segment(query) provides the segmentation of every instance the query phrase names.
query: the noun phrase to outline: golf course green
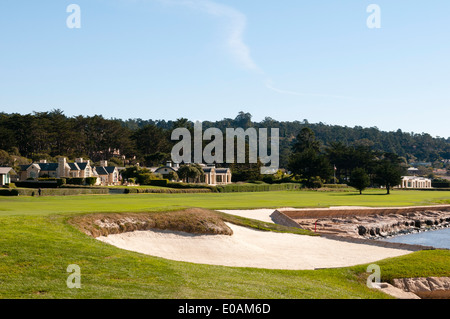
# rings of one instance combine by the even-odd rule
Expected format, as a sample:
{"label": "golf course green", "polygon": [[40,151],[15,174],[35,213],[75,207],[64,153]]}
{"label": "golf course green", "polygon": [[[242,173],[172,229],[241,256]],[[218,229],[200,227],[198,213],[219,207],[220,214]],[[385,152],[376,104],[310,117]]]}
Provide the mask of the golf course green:
{"label": "golf course green", "polygon": [[[176,210],[193,207],[212,209],[238,209],[294,207],[365,206],[417,206],[437,204],[450,204],[450,191],[406,191],[394,190],[391,195],[385,195],[383,190],[370,190],[361,195],[356,192],[283,191],[244,193],[158,194],[90,195],[42,197],[0,197],[0,298],[166,298],[289,298],[392,298],[387,295],[366,286],[367,264],[344,268],[301,271],[275,270],[213,266],[173,261],[123,250],[98,241],[86,235],[69,223],[70,218],[82,214],[97,213],[148,212]],[[398,278],[430,276],[450,276],[450,250],[432,250],[417,252],[376,262],[381,268],[381,277],[384,282]],[[69,289],[66,282],[69,275],[66,268],[74,263],[81,268],[81,288]]]}

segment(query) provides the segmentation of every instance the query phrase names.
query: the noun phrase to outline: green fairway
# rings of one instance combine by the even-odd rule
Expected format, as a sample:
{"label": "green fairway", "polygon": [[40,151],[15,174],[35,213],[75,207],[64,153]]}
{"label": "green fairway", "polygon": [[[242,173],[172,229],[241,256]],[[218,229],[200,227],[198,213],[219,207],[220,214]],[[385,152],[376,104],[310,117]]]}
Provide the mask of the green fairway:
{"label": "green fairway", "polygon": [[370,190],[361,195],[355,192],[288,191],[258,192],[243,193],[167,194],[134,194],[112,195],[92,195],[41,197],[0,197],[0,216],[11,215],[92,212],[131,212],[186,208],[187,207],[198,207],[212,209],[242,209],[292,207],[318,207],[341,206],[403,206],[441,204],[450,203],[450,191],[408,191],[394,190],[391,195],[385,195],[385,190]]}
{"label": "green fairway", "polygon": [[[395,191],[389,196],[382,195],[383,191],[379,190],[360,196],[355,193],[335,192],[294,191],[254,193],[169,194],[117,195],[88,195],[60,197],[0,197],[0,298],[387,298],[388,296],[365,286],[366,265],[345,268],[301,271],[272,270],[201,265],[172,261],[127,251],[105,244],[85,235],[67,222],[70,217],[81,213],[159,211],[188,207],[200,207],[214,209],[252,208],[265,207],[307,207],[344,205],[383,206],[422,205],[437,203],[449,203],[450,192]],[[403,276],[450,276],[450,251],[435,250],[419,252],[396,258],[380,261],[382,281]],[[69,264],[78,264],[81,269],[81,289],[69,289],[65,283],[69,274],[66,270]]]}

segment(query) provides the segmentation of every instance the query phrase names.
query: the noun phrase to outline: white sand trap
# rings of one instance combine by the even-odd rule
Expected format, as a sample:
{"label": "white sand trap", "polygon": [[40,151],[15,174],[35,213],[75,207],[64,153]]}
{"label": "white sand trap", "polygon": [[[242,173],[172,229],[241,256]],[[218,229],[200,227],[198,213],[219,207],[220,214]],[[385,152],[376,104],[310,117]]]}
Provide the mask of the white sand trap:
{"label": "white sand trap", "polygon": [[226,213],[232,215],[236,215],[242,217],[258,220],[265,222],[274,223],[271,217],[269,216],[276,210],[274,209],[255,209],[251,210],[217,210],[220,212]]}
{"label": "white sand trap", "polygon": [[260,231],[227,223],[234,233],[232,236],[220,235],[196,235],[180,232],[154,230],[150,231],[137,231],[100,237],[96,239],[123,249],[178,261],[226,266],[264,268],[273,269],[291,269],[295,270],[321,268],[342,267],[374,262],[385,258],[406,255],[412,251],[386,248],[369,245],[356,244],[316,237],[291,234]]}

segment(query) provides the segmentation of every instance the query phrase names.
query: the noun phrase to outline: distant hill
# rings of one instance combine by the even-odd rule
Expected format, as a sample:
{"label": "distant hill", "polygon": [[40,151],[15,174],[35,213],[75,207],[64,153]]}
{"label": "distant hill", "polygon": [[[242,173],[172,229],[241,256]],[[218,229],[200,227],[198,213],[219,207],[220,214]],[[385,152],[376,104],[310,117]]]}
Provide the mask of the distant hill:
{"label": "distant hill", "polygon": [[[85,116],[66,117],[60,109],[48,112],[44,112],[24,115],[0,113],[0,150],[4,150],[13,154],[35,159],[40,157],[64,155],[72,158],[85,156],[94,160],[112,157],[120,150],[120,154],[132,157],[136,156],[142,158],[157,153],[169,153],[174,142],[170,141],[170,133],[173,128],[182,126],[189,127],[194,124],[188,119],[180,119],[176,121],[132,119],[106,119],[101,116]],[[224,133],[226,128],[248,127],[263,128],[280,128],[280,167],[285,167],[293,141],[302,128],[310,127],[325,148],[334,142],[341,142],[347,145],[365,145],[375,150],[395,153],[405,158],[409,162],[437,162],[450,158],[450,138],[437,138],[425,133],[410,133],[399,130],[392,132],[381,131],[377,128],[349,127],[304,121],[279,121],[267,118],[260,122],[253,122],[251,114],[240,112],[234,119],[228,118],[219,121],[203,122],[204,129],[211,127],[220,128]]]}
{"label": "distant hill", "polygon": [[[234,120],[229,118],[213,122],[203,122],[203,128],[213,127],[220,128],[224,133],[226,128],[235,128],[239,127],[246,128],[250,127],[261,128],[279,128],[280,132],[280,153],[281,157],[280,162],[283,168],[286,163],[286,156],[289,151],[293,141],[302,128],[307,127],[311,128],[314,132],[318,140],[320,140],[325,147],[334,142],[341,142],[347,145],[361,145],[368,146],[375,150],[395,153],[404,158],[409,162],[432,162],[440,161],[444,159],[450,159],[450,137],[446,138],[437,138],[425,133],[416,133],[402,132],[400,129],[394,132],[380,131],[377,127],[365,128],[360,126],[352,127],[333,125],[329,125],[321,123],[310,123],[306,120],[300,121],[278,121],[271,118],[266,118],[260,122],[252,122],[250,113],[240,112]],[[165,129],[171,129],[175,122],[171,121],[145,121],[140,119],[134,120],[130,119],[121,123],[131,129],[136,129],[149,124],[158,126]],[[191,126],[194,123],[189,122]]]}

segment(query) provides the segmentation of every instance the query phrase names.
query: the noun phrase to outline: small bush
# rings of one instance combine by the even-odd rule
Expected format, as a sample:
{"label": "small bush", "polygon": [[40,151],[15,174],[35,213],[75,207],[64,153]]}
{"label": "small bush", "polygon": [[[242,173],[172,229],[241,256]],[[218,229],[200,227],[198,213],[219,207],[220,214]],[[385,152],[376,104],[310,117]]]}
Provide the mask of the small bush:
{"label": "small bush", "polygon": [[87,177],[86,179],[85,177],[85,182],[86,184],[91,186],[95,185],[95,184],[97,181],[97,177]]}
{"label": "small bush", "polygon": [[151,173],[142,173],[137,176],[138,183],[141,185],[150,185],[152,180],[154,180],[155,176]]}

